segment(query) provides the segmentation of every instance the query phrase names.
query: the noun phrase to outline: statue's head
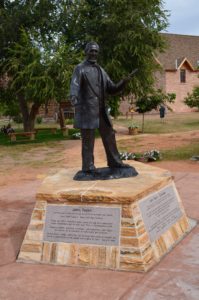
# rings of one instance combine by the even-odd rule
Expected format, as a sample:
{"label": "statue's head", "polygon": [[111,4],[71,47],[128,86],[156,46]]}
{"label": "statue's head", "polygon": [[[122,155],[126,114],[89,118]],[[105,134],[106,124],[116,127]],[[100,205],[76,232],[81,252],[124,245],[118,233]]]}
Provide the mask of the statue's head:
{"label": "statue's head", "polygon": [[86,56],[88,61],[93,62],[91,63],[95,63],[97,61],[97,57],[99,52],[99,45],[95,42],[90,42],[86,44],[85,51]]}

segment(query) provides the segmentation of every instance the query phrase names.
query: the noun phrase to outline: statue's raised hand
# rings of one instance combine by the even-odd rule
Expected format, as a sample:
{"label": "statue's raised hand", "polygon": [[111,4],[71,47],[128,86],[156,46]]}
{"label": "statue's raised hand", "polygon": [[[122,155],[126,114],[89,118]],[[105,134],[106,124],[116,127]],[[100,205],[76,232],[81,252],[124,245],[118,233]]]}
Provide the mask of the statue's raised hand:
{"label": "statue's raised hand", "polygon": [[126,83],[127,82],[131,80],[131,79],[138,70],[138,68],[135,69],[123,79]]}

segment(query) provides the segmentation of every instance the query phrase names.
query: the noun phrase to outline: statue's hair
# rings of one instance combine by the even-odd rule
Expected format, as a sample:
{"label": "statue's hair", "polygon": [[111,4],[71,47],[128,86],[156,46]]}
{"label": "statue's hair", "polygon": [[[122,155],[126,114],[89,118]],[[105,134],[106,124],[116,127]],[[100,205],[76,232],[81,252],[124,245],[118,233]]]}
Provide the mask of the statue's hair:
{"label": "statue's hair", "polygon": [[90,41],[92,42],[88,42],[86,45],[85,49],[85,53],[86,53],[93,47],[91,46],[95,46],[98,51],[99,51],[99,46],[96,42]]}

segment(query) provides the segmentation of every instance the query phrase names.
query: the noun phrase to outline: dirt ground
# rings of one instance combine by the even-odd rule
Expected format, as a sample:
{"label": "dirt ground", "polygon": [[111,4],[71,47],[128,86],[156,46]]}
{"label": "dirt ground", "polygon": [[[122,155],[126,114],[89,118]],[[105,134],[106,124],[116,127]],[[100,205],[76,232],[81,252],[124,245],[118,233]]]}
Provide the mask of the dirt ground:
{"label": "dirt ground", "polygon": [[124,147],[125,147],[125,144],[133,148],[131,149],[135,152],[140,151],[138,152],[154,149],[154,148],[160,150],[174,149],[183,146],[185,146],[191,143],[198,143],[199,141],[199,130],[197,130],[186,132],[171,133],[163,134],[140,134],[129,137],[128,133],[126,131],[123,127],[118,127],[117,130],[118,135],[122,135],[121,140],[122,138],[122,142],[118,143]]}
{"label": "dirt ground", "polygon": [[[81,140],[76,140],[53,143],[50,147],[46,145],[40,146],[35,145],[29,146],[17,145],[13,147],[7,147],[0,146],[0,274],[0,300],[19,300],[23,299],[32,300],[114,300],[142,300],[199,299],[199,274],[198,270],[199,264],[198,256],[199,242],[199,226],[195,227],[191,233],[152,270],[146,274],[127,272],[115,272],[108,270],[101,270],[78,268],[66,268],[57,266],[30,264],[22,264],[16,263],[16,258],[22,243],[35,203],[35,195],[43,179],[57,168],[81,167]],[[156,162],[151,164],[170,170],[174,174],[176,186],[180,193],[185,209],[189,217],[199,220],[198,199],[199,162],[188,160],[175,162],[167,161]],[[123,128],[116,128],[118,142],[123,145],[127,143],[132,143],[133,151],[145,151],[152,148],[161,149],[184,144],[199,140],[199,130],[186,133],[157,135],[141,135],[134,137],[129,137]],[[97,138],[95,148],[95,165],[100,166],[105,163],[105,155],[101,140]]]}
{"label": "dirt ground", "polygon": [[[119,146],[123,148],[127,146],[131,149],[131,152],[143,152],[154,149],[160,150],[165,150],[178,148],[184,146],[191,144],[198,143],[199,141],[199,130],[192,131],[186,132],[173,133],[163,134],[142,134],[134,136],[129,137],[129,136],[124,130],[124,128],[120,127],[117,130],[118,135],[122,134],[118,142]],[[169,170],[172,172],[178,171],[189,172],[199,172],[199,162],[194,161],[190,160],[170,161],[166,161],[162,160],[162,161],[151,163],[155,165]],[[197,152],[196,155],[199,155]]]}
{"label": "dirt ground", "polygon": [[[81,167],[81,140],[71,140],[58,142],[50,147],[46,146],[26,147],[24,152],[22,145],[18,145],[14,148],[10,148],[2,147],[1,153],[0,176],[0,186],[7,186],[24,181],[30,181],[36,179],[41,179],[47,175],[50,169],[64,167]],[[145,134],[134,136],[129,136],[123,127],[116,127],[118,145],[124,147],[127,145],[131,147],[133,152],[140,152],[155,149],[161,150],[164,149],[173,149],[176,147],[182,146],[199,141],[199,130],[195,131],[154,135],[156,134]],[[151,163],[171,171],[178,171],[199,172],[199,162],[188,160],[184,161],[163,161]],[[95,162],[96,166],[101,163],[105,163],[106,158],[102,144],[101,139],[97,139],[95,145]]]}
{"label": "dirt ground", "polygon": [[152,148],[156,147],[156,148],[161,150],[164,149],[164,150],[169,149],[174,149],[178,147],[185,146],[191,143],[195,143],[199,141],[199,131],[193,131],[189,132],[173,134],[151,135],[145,136],[140,138],[140,143],[141,141],[142,145],[140,145],[136,148],[140,148],[144,150],[144,148]]}

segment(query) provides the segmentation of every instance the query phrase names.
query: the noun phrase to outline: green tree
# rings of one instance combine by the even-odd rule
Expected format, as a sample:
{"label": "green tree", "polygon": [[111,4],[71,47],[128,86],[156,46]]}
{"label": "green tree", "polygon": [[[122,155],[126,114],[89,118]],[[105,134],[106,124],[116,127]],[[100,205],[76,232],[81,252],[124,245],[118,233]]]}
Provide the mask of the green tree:
{"label": "green tree", "polygon": [[18,104],[23,117],[24,131],[31,131],[34,129],[35,119],[41,104],[46,103],[51,99],[57,100],[58,102],[68,98],[68,84],[74,65],[77,61],[78,54],[69,46],[65,45],[59,45],[58,49],[52,53],[46,50],[45,52],[36,45],[25,31],[22,31],[19,43],[15,43],[12,48],[8,49],[9,58],[4,63],[4,72],[8,75],[9,79],[7,84],[4,88],[5,93],[4,98],[6,98],[8,103],[12,104],[13,101]]}
{"label": "green tree", "polygon": [[[39,107],[48,97],[58,99],[66,95],[71,70],[81,55],[85,43],[91,40],[96,40],[101,46],[100,64],[106,69],[111,78],[115,81],[128,74],[134,67],[140,70],[129,84],[126,93],[131,92],[138,96],[150,93],[153,82],[153,73],[157,66],[154,59],[155,52],[164,49],[164,40],[158,33],[167,26],[167,12],[162,10],[162,0],[61,0],[43,0],[37,1],[19,0],[13,1],[3,0],[0,7],[0,33],[1,37],[0,46],[0,76],[4,76],[6,71],[9,76],[9,82],[7,86],[7,99],[5,99],[5,92],[0,93],[1,100],[8,105],[13,101],[19,104],[24,118],[24,130],[31,130],[34,125],[34,119]],[[111,102],[112,112],[116,115],[119,101],[118,96],[115,103]],[[56,65],[56,61],[62,66],[59,70]],[[66,58],[62,56],[65,50],[67,54]],[[66,89],[64,94],[64,85]]]}
{"label": "green tree", "polygon": [[59,30],[60,1],[49,1],[45,0],[37,1],[17,0],[19,1],[2,1],[0,8],[0,18],[2,26],[0,26],[1,41],[0,72],[1,78],[7,78],[6,82],[0,86],[0,102],[4,112],[13,115],[21,112],[25,131],[32,131],[34,128],[35,118],[41,105],[48,102],[51,98],[58,101],[68,98],[68,86],[74,64],[77,64],[77,54],[72,45],[64,43]]}
{"label": "green tree", "polygon": [[1,35],[0,44],[0,58],[1,60],[8,56],[7,49],[8,47],[12,47],[13,44],[21,39],[21,30],[24,29],[27,33],[33,32],[39,41],[47,41],[53,38],[55,32],[59,26],[57,20],[59,9],[59,1],[53,0],[39,0],[41,1],[33,0],[32,1],[26,0],[17,0],[13,1],[9,0],[2,0],[0,3],[0,37]]}
{"label": "green tree", "polygon": [[[73,46],[74,45],[69,44],[65,44],[64,40],[60,38],[59,44],[58,42],[57,48],[54,52],[53,56],[49,53],[46,67],[48,76],[52,79],[52,93],[51,98],[52,98],[59,103],[64,100],[69,100],[69,95],[70,81],[74,67],[78,64],[81,59],[82,59],[81,52],[76,51]],[[61,106],[59,106],[59,112],[60,126],[61,128],[65,126],[65,122]],[[49,99],[47,99],[46,104],[47,104]]]}
{"label": "green tree", "polygon": [[185,98],[184,103],[190,107],[192,108],[197,107],[195,108],[199,109],[199,86],[198,86],[194,88],[192,92],[193,93],[188,93],[188,96]]}
{"label": "green tree", "polygon": [[[34,125],[34,119],[46,91],[40,90],[44,87],[47,88],[47,81],[50,86],[47,77],[45,80],[44,69],[44,65],[42,62],[42,53],[43,45],[47,46],[53,39],[55,30],[55,16],[57,13],[57,1],[49,1],[45,0],[37,1],[19,0],[13,1],[5,0],[0,3],[0,63],[0,78],[6,81],[0,87],[0,105],[4,108],[4,112],[12,115],[19,113],[17,110],[21,111],[24,121],[24,130],[31,130]],[[38,101],[34,102],[36,93],[38,96]],[[36,72],[38,76],[36,78]],[[29,98],[27,103],[28,96]]]}
{"label": "green tree", "polygon": [[7,90],[7,100],[14,101],[19,104],[19,107],[23,117],[24,131],[32,131],[34,128],[34,124],[35,118],[38,113],[39,108],[43,102],[51,97],[52,93],[52,79],[46,74],[45,63],[42,62],[42,54],[39,48],[34,45],[29,36],[25,31],[22,31],[21,36],[19,43],[15,43],[12,48],[8,48],[8,59],[4,63],[4,72],[8,75],[9,79],[6,87],[4,87],[4,90]]}
{"label": "green tree", "polygon": [[[133,68],[138,68],[139,72],[132,79],[126,90],[126,94],[130,92],[139,97],[150,92],[154,82],[153,75],[158,66],[153,56],[158,52],[163,50],[165,45],[164,38],[158,33],[168,25],[167,20],[167,11],[163,10],[162,5],[163,1],[157,0],[99,0],[75,0],[71,2],[70,8],[72,12],[69,19],[67,13],[62,15],[62,22],[64,22],[62,28],[66,38],[74,42],[74,46],[78,49],[82,49],[87,41],[94,40],[101,46],[99,63],[103,66],[113,80],[116,81],[131,72]],[[115,105],[111,102],[112,111],[117,112],[115,108],[120,105]],[[120,98],[118,97],[114,99],[118,102]],[[72,32],[69,37],[68,32]]]}
{"label": "green tree", "polygon": [[161,90],[156,90],[158,91],[154,91],[154,93],[149,95],[146,95],[137,99],[135,102],[135,104],[137,112],[141,113],[142,115],[142,132],[144,132],[144,121],[145,113],[152,111],[154,108],[155,110],[162,104],[166,104],[166,102],[173,103],[176,97],[177,96],[173,93],[164,94]]}

